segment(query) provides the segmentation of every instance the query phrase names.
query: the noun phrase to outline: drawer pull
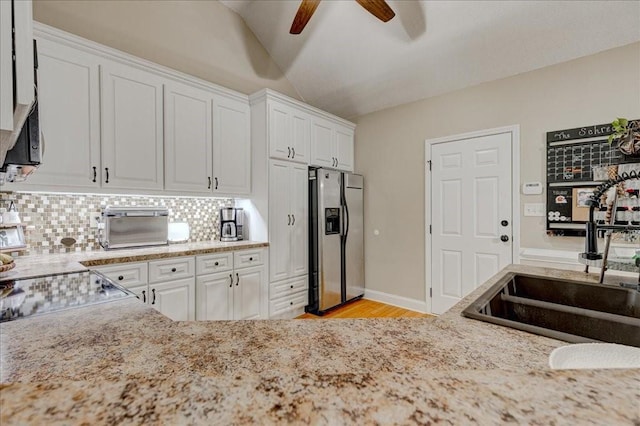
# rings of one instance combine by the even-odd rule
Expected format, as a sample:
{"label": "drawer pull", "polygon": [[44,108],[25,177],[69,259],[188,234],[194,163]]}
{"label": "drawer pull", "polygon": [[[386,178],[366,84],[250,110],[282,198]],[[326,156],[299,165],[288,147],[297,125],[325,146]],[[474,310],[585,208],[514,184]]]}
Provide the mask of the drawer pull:
{"label": "drawer pull", "polygon": [[292,289],[295,287],[292,285],[289,287]]}
{"label": "drawer pull", "polygon": [[175,267],[171,269],[171,272],[176,272],[176,268]]}
{"label": "drawer pull", "polygon": [[253,257],[251,257],[250,256],[249,261],[253,261]]}
{"label": "drawer pull", "polygon": [[290,305],[293,305],[293,301],[292,302],[291,300]]}
{"label": "drawer pull", "polygon": [[118,275],[118,280],[121,281],[124,279],[124,276],[120,275],[119,277]]}
{"label": "drawer pull", "polygon": [[215,262],[214,265],[215,266],[219,266],[219,262]]}
{"label": "drawer pull", "polygon": [[156,298],[156,294],[155,289],[152,289],[152,293],[153,297],[151,305],[152,303],[152,305],[155,304]]}

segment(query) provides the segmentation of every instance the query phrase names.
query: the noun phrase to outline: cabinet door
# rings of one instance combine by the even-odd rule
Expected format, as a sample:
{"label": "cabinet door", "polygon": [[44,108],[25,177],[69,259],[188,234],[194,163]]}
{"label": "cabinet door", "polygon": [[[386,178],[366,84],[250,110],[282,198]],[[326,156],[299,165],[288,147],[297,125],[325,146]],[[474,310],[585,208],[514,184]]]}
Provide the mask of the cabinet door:
{"label": "cabinet door", "polygon": [[163,189],[163,80],[154,74],[129,66],[105,61],[101,69],[102,164],[103,170],[103,187],[122,189]]}
{"label": "cabinet door", "polygon": [[238,320],[257,319],[261,318],[261,306],[263,299],[266,295],[266,281],[265,270],[263,266],[244,268],[236,271],[236,282],[233,289],[234,320]]}
{"label": "cabinet door", "polygon": [[189,278],[181,280],[159,284],[153,284],[149,286],[150,290],[150,304],[161,313],[175,321],[195,320],[195,278]]}
{"label": "cabinet door", "polygon": [[277,281],[290,277],[290,242],[291,226],[290,195],[291,191],[290,184],[290,164],[280,161],[272,161],[270,168],[269,185],[269,211],[270,271],[270,281]]}
{"label": "cabinet door", "polygon": [[149,289],[147,285],[140,285],[142,286],[127,287],[127,291],[128,290],[134,294],[141,302],[146,304],[150,303],[149,296],[148,298]]}
{"label": "cabinet door", "polygon": [[23,185],[47,185],[65,187],[99,188],[101,175],[100,159],[99,72],[98,58],[85,52],[46,40],[38,39],[38,101],[40,126],[46,145],[42,164]]}
{"label": "cabinet door", "polygon": [[269,100],[268,107],[268,134],[270,158],[290,159],[291,155],[291,111],[287,106],[279,104]]}
{"label": "cabinet door", "polygon": [[291,166],[291,170],[290,177],[291,181],[290,192],[291,196],[290,207],[293,217],[291,229],[291,276],[296,276],[306,274],[308,270],[308,170],[306,165],[300,165],[296,164]]}
{"label": "cabinet door", "polygon": [[13,42],[12,37],[12,2],[0,1],[0,93],[3,93],[0,97],[0,134],[2,137],[0,141],[2,141],[12,133],[14,128],[13,117],[13,73],[12,46]]}
{"label": "cabinet door", "polygon": [[210,193],[212,189],[212,126],[211,103],[213,97],[211,93],[192,87],[170,81],[164,88],[164,112],[165,134],[164,150],[165,164],[165,189],[171,190],[201,193]]}
{"label": "cabinet door", "polygon": [[310,164],[314,166],[336,168],[335,153],[334,129],[332,123],[327,120],[315,117],[312,122],[311,145],[311,153]]}
{"label": "cabinet door", "polygon": [[336,130],[336,146],[337,168],[341,170],[350,171],[354,171],[354,131],[350,128],[339,126]]}
{"label": "cabinet door", "polygon": [[232,311],[233,303],[233,292],[234,276],[231,272],[213,274],[196,277],[196,320],[233,320],[233,315]]}
{"label": "cabinet door", "polygon": [[213,162],[214,192],[225,194],[249,194],[251,189],[250,177],[251,159],[250,122],[250,109],[248,103],[241,101],[220,96],[215,96],[213,103]]}
{"label": "cabinet door", "polygon": [[293,109],[291,111],[291,132],[292,136],[291,141],[291,145],[292,151],[291,160],[297,162],[307,164],[309,163],[309,151],[311,135],[311,124],[310,117],[304,112]]}

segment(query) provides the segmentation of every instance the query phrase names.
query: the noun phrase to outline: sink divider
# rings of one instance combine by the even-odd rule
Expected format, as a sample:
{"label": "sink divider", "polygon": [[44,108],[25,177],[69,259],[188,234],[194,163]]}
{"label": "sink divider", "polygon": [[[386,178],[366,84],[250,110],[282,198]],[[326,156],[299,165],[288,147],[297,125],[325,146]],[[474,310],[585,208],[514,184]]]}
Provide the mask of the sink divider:
{"label": "sink divider", "polygon": [[502,293],[500,296],[503,301],[529,306],[547,309],[604,320],[612,321],[628,325],[636,326],[640,326],[640,319],[631,317],[604,312],[581,308],[574,307],[550,302],[536,300],[510,295]]}

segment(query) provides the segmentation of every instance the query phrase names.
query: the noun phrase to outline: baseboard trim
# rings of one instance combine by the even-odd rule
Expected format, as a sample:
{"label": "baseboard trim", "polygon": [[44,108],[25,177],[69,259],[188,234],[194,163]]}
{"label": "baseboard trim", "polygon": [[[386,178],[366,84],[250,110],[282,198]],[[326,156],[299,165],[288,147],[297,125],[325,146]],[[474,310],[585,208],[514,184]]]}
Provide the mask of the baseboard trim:
{"label": "baseboard trim", "polygon": [[428,304],[424,301],[404,297],[368,289],[365,289],[364,299],[375,301],[422,313],[429,313]]}

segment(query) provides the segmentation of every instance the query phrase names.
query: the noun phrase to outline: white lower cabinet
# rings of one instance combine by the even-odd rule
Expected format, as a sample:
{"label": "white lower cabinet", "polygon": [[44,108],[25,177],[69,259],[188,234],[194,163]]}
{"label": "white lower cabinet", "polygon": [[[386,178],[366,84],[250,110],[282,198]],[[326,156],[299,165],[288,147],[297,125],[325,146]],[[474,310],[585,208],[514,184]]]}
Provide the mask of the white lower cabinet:
{"label": "white lower cabinet", "polygon": [[270,290],[269,317],[272,319],[287,319],[292,318],[302,313],[304,308],[308,303],[308,275],[298,277],[270,284]]}
{"label": "white lower cabinet", "polygon": [[96,269],[113,281],[125,287],[139,298],[142,302],[150,305],[163,314],[175,321],[195,320],[195,292],[194,261],[193,257],[177,257],[179,258],[150,262],[142,262],[105,266]]}
{"label": "white lower cabinet", "polygon": [[[267,253],[266,249],[244,250],[235,252],[232,258],[225,254],[219,254],[196,256],[196,270],[199,274],[196,278],[196,319],[201,320],[241,320],[266,318],[267,314],[263,307],[267,297],[267,281],[265,264]],[[215,273],[207,273],[215,270]]]}

